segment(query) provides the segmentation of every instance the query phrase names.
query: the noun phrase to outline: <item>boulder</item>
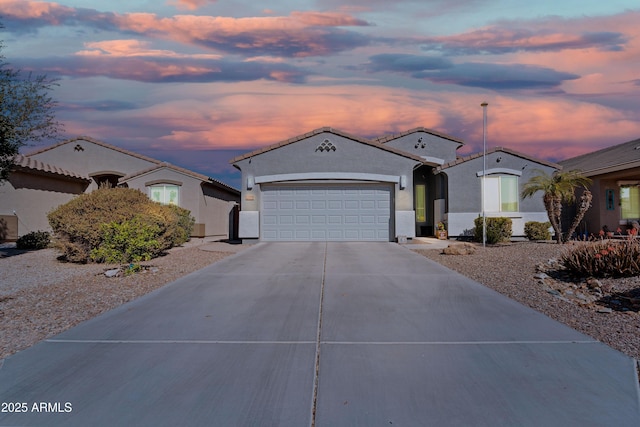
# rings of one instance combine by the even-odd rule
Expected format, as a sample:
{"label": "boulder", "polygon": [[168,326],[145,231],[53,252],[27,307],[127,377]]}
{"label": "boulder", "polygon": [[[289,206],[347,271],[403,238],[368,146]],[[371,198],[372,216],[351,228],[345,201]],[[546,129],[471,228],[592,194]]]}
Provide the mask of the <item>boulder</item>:
{"label": "boulder", "polygon": [[451,243],[448,247],[443,249],[442,253],[449,255],[469,255],[475,253],[476,248],[473,244],[466,242],[461,242],[459,243]]}

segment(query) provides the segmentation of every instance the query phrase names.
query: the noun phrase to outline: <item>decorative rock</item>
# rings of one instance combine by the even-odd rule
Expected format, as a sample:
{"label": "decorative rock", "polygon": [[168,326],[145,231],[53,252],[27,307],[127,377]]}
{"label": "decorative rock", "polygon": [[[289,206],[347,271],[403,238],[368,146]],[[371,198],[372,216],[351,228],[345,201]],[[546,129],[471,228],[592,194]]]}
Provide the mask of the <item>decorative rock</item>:
{"label": "decorative rock", "polygon": [[121,272],[119,268],[115,268],[115,269],[108,270],[104,272],[104,274],[105,276],[110,278],[119,276]]}
{"label": "decorative rock", "polygon": [[613,291],[613,287],[611,284],[607,283],[601,283],[601,285],[600,287],[603,293],[610,293]]}
{"label": "decorative rock", "polygon": [[611,313],[614,311],[610,308],[606,307],[600,307],[602,308],[598,308],[597,312],[600,313],[604,313],[606,314]]}
{"label": "decorative rock", "polygon": [[602,284],[598,279],[592,278],[590,278],[586,281],[588,288],[593,289],[595,289],[602,288]]}
{"label": "decorative rock", "polygon": [[442,253],[449,255],[468,255],[472,254],[476,252],[476,248],[473,244],[465,242],[460,243],[451,243],[448,247],[443,249]]}

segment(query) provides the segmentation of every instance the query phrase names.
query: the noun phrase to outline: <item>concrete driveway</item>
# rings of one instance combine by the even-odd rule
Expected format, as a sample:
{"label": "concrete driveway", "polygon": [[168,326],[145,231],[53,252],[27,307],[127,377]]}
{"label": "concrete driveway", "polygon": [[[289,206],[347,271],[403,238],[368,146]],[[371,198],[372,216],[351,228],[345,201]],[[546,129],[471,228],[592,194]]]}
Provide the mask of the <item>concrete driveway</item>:
{"label": "concrete driveway", "polygon": [[603,426],[637,426],[640,415],[638,381],[633,359],[393,243],[261,243],[179,280],[159,290],[6,359],[0,370],[0,425],[85,426]]}

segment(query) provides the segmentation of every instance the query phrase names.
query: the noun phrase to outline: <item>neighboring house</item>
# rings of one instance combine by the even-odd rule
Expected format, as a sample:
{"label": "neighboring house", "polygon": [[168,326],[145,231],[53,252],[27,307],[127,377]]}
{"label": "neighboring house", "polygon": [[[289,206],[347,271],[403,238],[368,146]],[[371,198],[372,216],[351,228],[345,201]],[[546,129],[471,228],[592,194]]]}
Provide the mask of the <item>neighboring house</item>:
{"label": "neighboring house", "polygon": [[[80,194],[93,191],[103,184],[139,189],[154,200],[163,203],[174,203],[189,210],[196,221],[192,235],[196,237],[233,238],[237,231],[237,222],[233,220],[237,214],[241,192],[223,183],[194,172],[86,137],[78,137],[36,151],[25,156],[18,156],[16,164],[7,182],[0,184],[0,220],[8,224],[4,239],[12,240],[31,231],[50,230],[46,215],[51,210]],[[8,225],[17,223],[17,231]],[[4,225],[0,221],[0,235]]]}
{"label": "neighboring house", "polygon": [[604,225],[611,231],[616,231],[618,227],[625,231],[635,221],[640,221],[640,139],[631,141],[572,158],[559,162],[565,170],[580,170],[584,175],[593,181],[589,188],[593,195],[592,206],[587,212],[579,232],[597,235]]}
{"label": "neighboring house", "polygon": [[[482,154],[456,158],[456,150],[465,144],[461,140],[424,128],[417,128],[403,133],[370,140],[325,127],[234,158],[229,162],[242,171],[242,209],[240,213],[239,237],[246,241],[328,240],[333,241],[393,241],[400,237],[432,236],[438,221],[446,222],[450,237],[467,236],[474,227],[474,219],[482,214],[482,192],[483,158]],[[558,169],[557,165],[504,149],[493,149],[487,154],[485,211],[488,216],[509,216],[514,222],[514,235],[524,235],[524,222],[547,220],[541,197],[523,201],[518,197],[523,184],[539,169],[551,172]]]}

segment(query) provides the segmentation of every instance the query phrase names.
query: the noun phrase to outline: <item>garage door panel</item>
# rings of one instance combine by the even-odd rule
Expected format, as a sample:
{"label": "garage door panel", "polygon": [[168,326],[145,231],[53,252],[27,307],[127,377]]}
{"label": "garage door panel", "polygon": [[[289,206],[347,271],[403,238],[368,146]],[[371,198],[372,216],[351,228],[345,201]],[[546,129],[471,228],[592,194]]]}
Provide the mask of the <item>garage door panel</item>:
{"label": "garage door panel", "polygon": [[343,240],[344,238],[344,234],[342,230],[330,229],[329,229],[327,233],[327,239],[330,240]]}
{"label": "garage door panel", "polygon": [[360,216],[361,224],[375,224],[376,222],[376,217],[372,215],[362,215]]}
{"label": "garage door panel", "polygon": [[333,210],[339,210],[343,209],[343,204],[341,200],[328,200],[327,203],[327,208]]}
{"label": "garage door panel", "polygon": [[317,225],[323,225],[327,223],[327,219],[326,215],[313,215],[312,218],[312,224]]}
{"label": "garage door panel", "polygon": [[375,200],[362,200],[361,203],[360,209],[367,210],[375,210],[376,208],[376,204]]}
{"label": "garage door panel", "polygon": [[291,210],[294,208],[294,204],[293,201],[289,200],[280,200],[278,204],[278,209],[283,210]]}
{"label": "garage door panel", "polygon": [[389,241],[390,229],[392,185],[383,184],[311,184],[307,185],[262,185],[261,239],[266,240],[298,240],[337,241],[344,240]]}
{"label": "garage door panel", "polygon": [[354,224],[358,224],[359,220],[359,217],[356,215],[345,215],[344,218],[344,223],[353,225]]}
{"label": "garage door panel", "polygon": [[280,215],[278,218],[278,224],[281,225],[290,225],[294,224],[294,217],[291,215]]}
{"label": "garage door panel", "polygon": [[295,240],[310,240],[311,234],[310,230],[301,229],[303,230],[297,229],[299,230],[295,230]]}
{"label": "garage door panel", "polygon": [[263,223],[266,225],[277,225],[278,217],[275,215],[263,215]]}
{"label": "garage door panel", "polygon": [[357,200],[345,200],[344,203],[344,209],[356,210],[359,209],[359,201]]}
{"label": "garage door panel", "polygon": [[343,217],[341,216],[333,215],[329,215],[327,219],[329,224],[336,225],[342,224],[343,222]]}
{"label": "garage door panel", "polygon": [[296,218],[296,224],[299,225],[303,225],[310,224],[311,222],[311,217],[308,215],[297,215]]}
{"label": "garage door panel", "polygon": [[327,234],[326,230],[312,230],[311,235],[312,239],[315,240],[327,240]]}

